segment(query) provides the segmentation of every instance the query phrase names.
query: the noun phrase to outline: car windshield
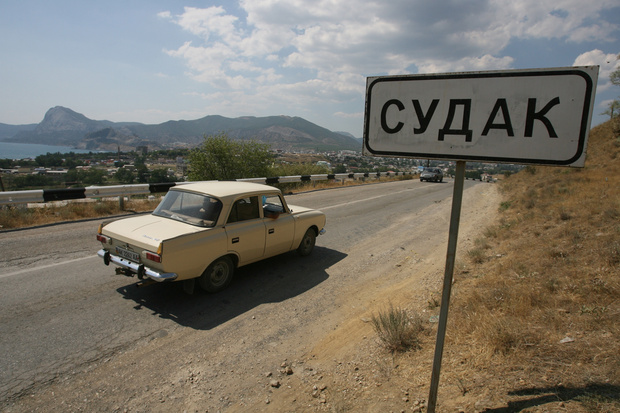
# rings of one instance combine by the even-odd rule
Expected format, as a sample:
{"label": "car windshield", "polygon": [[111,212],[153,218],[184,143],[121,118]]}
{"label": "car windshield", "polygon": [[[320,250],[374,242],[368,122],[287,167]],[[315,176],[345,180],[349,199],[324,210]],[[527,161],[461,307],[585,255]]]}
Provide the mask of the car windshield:
{"label": "car windshield", "polygon": [[196,193],[177,190],[170,190],[152,214],[198,226],[207,227],[213,227],[216,223],[222,208],[222,204],[220,200],[212,197]]}

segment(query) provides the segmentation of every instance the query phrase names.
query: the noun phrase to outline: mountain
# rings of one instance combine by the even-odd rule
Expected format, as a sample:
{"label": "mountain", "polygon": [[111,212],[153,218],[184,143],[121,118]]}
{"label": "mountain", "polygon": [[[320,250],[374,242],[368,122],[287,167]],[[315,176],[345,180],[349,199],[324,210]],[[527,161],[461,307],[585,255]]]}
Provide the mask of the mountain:
{"label": "mountain", "polygon": [[357,142],[358,142],[358,145],[361,146],[363,145],[363,137],[357,138],[353,135],[347,132],[341,131],[337,131],[336,133],[346,136],[347,136],[353,139]]}
{"label": "mountain", "polygon": [[30,131],[36,128],[37,124],[17,125],[11,125],[0,123],[0,141],[10,138],[14,136],[18,133],[24,131]]}
{"label": "mountain", "polygon": [[43,119],[33,130],[28,130],[20,131],[12,137],[4,140],[12,142],[45,144],[52,145],[77,146],[86,134],[112,125],[112,122],[91,120],[83,115],[63,107],[58,106],[48,110]]}
{"label": "mountain", "polygon": [[216,115],[207,116],[196,120],[188,120],[170,121],[155,125],[150,125],[133,122],[117,122],[92,120],[81,114],[67,108],[58,106],[48,110],[42,122],[32,128],[19,127],[13,135],[9,136],[11,129],[7,128],[7,133],[0,136],[0,140],[13,142],[71,146],[83,149],[102,150],[115,150],[119,147],[123,150],[130,150],[145,145],[152,149],[195,146],[202,142],[204,136],[224,133],[235,139],[250,139],[269,144],[275,149],[289,150],[293,149],[338,150],[346,149],[360,150],[361,146],[357,140],[350,135],[331,131],[299,117],[280,116],[228,118]]}

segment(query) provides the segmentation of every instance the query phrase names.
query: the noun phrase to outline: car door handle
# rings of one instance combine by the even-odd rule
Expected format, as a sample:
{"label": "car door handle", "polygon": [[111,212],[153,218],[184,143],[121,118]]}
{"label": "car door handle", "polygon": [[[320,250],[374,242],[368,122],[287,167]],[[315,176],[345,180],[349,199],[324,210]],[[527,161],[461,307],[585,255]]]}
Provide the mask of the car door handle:
{"label": "car door handle", "polygon": [[239,237],[234,237],[236,238],[232,238],[232,243],[234,244],[239,242]]}
{"label": "car door handle", "polygon": [[273,228],[269,229],[268,232],[269,234],[273,234],[275,233],[275,229]]}

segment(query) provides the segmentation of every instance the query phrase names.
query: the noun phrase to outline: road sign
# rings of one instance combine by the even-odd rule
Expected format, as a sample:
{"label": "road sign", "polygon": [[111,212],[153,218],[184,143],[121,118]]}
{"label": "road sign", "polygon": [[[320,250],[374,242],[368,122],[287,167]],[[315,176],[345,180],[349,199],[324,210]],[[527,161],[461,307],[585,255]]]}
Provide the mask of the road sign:
{"label": "road sign", "polygon": [[363,150],[365,155],[414,158],[568,166],[583,167],[598,74],[598,66],[563,68],[372,77],[367,78]]}

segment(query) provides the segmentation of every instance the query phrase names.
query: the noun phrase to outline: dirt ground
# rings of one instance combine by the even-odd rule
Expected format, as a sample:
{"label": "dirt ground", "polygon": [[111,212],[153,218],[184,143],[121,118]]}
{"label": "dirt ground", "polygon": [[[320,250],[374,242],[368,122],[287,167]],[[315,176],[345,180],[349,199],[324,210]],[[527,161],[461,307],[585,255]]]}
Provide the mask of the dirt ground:
{"label": "dirt ground", "polygon": [[[403,248],[407,253],[398,261],[391,260],[389,256],[382,257],[385,279],[399,280],[391,284],[371,285],[349,296],[347,320],[336,330],[324,337],[292,368],[300,374],[286,375],[286,368],[279,372],[281,386],[263,401],[267,406],[253,406],[246,411],[300,411],[369,412],[426,412],[435,346],[439,308],[430,309],[429,303],[440,298],[445,267],[447,240],[440,241],[433,235],[421,243],[434,246],[430,249],[417,242],[407,243],[403,240]],[[372,316],[386,309],[390,304],[424,316],[425,328],[419,350],[390,354],[380,343],[370,321]],[[480,185],[465,196],[461,214],[457,258],[472,247],[474,239],[496,219],[500,196],[495,185]],[[454,383],[441,380],[437,406],[437,411],[472,411],[460,406],[477,405],[475,411],[481,411],[493,404],[501,406],[501,401],[492,402],[479,394],[462,395]],[[426,220],[428,228],[417,228],[419,233],[430,234],[438,219],[448,219],[451,203],[448,199],[436,208],[437,215]],[[442,233],[443,238],[447,238],[447,233]],[[451,351],[446,345],[445,352]]]}
{"label": "dirt ground", "polygon": [[[300,341],[306,344],[301,348],[279,348],[280,354],[295,354],[269,366],[253,364],[254,354],[244,354],[243,343],[231,343],[228,353],[238,352],[237,368],[229,372],[220,372],[215,379],[210,371],[214,367],[200,357],[205,352],[200,330],[182,329],[150,338],[121,354],[93,363],[82,370],[35,389],[3,406],[5,412],[47,411],[196,412],[236,411],[295,412],[331,411],[336,412],[407,412],[426,411],[439,309],[428,305],[441,294],[447,242],[447,223],[450,215],[451,199],[436,203],[432,211],[419,211],[429,217],[415,228],[408,227],[407,221],[399,222],[380,235],[387,245],[378,245],[377,239],[356,246],[348,255],[346,268],[337,265],[330,269],[330,276],[337,277],[340,271],[353,272],[370,271],[384,275],[343,295],[338,303],[321,303],[334,308],[323,324],[337,327],[317,331],[323,320],[318,320],[295,340],[283,340],[280,345],[292,347]],[[481,411],[508,412],[506,394],[512,383],[505,377],[494,377],[491,368],[486,376],[478,372],[465,383],[456,379],[455,370],[465,368],[449,364],[442,369],[437,411]],[[370,322],[371,317],[391,304],[421,314],[426,322],[420,349],[392,355],[381,346]],[[495,220],[501,198],[495,184],[480,184],[467,191],[463,203],[457,258],[470,247],[475,237]],[[239,375],[256,376],[252,388],[240,388]],[[558,404],[558,411],[568,411]]]}

